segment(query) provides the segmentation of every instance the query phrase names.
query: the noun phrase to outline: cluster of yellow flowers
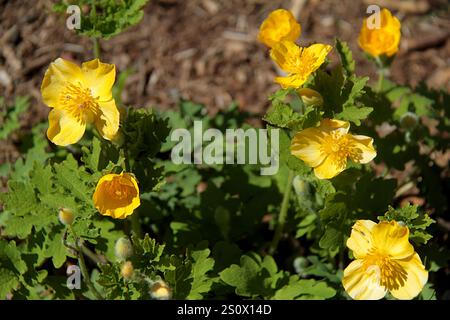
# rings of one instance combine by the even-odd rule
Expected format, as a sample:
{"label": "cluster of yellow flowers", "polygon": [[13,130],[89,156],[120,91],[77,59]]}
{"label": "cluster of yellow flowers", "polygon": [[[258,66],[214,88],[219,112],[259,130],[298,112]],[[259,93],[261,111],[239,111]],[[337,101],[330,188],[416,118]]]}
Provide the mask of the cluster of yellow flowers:
{"label": "cluster of yellow flowers", "polygon": [[[343,285],[347,293],[354,299],[381,299],[389,292],[398,299],[412,299],[418,295],[427,281],[428,275],[420,258],[409,241],[409,228],[395,221],[377,223],[367,220],[358,220],[354,225],[347,245],[356,259],[344,270]],[[297,46],[294,42],[300,36],[301,28],[290,11],[279,9],[271,13],[261,26],[258,38],[261,42],[271,48],[270,56],[282,70],[289,74],[285,77],[276,77],[275,81],[283,88],[295,88],[305,104],[319,106],[324,102],[320,93],[308,88],[301,88],[310,76],[322,65],[332,46],[321,44],[314,44],[305,48]],[[370,163],[376,156],[372,138],[365,136],[348,134],[350,122],[334,119],[323,119],[318,126],[305,129],[296,133],[291,143],[291,153],[313,168],[317,179],[331,179],[346,169],[348,158],[357,163]],[[358,42],[362,49],[376,58],[382,55],[391,56],[397,52],[400,39],[400,21],[384,8],[380,15],[380,26],[369,29],[366,18],[363,22]]]}
{"label": "cluster of yellow flowers", "polygon": [[[93,123],[100,134],[107,140],[112,140],[118,135],[120,120],[120,114],[112,94],[112,88],[115,81],[115,65],[103,63],[96,59],[83,63],[81,67],[67,60],[59,58],[52,63],[45,73],[41,88],[42,97],[45,104],[52,108],[49,114],[49,127],[47,131],[47,137],[56,145],[64,146],[76,143],[83,137],[87,125]],[[99,180],[93,196],[94,204],[101,214],[115,218],[123,219],[132,214],[134,210],[140,205],[139,190],[136,179],[133,174],[123,172],[119,174],[107,174]]]}

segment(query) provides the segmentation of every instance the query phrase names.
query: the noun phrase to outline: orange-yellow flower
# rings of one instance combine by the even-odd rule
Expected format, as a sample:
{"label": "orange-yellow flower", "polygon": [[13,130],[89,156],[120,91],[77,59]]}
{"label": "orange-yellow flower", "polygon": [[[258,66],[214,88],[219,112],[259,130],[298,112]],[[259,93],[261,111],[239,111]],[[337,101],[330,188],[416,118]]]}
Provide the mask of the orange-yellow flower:
{"label": "orange-yellow flower", "polygon": [[342,282],[346,291],[353,299],[362,300],[377,300],[383,298],[388,291],[398,299],[412,299],[418,295],[428,280],[428,274],[419,256],[409,242],[409,228],[394,221],[389,222],[383,221],[377,224],[369,220],[358,220],[354,225],[350,237],[347,242],[347,247],[352,250],[356,260],[350,263],[344,271],[344,276]]}
{"label": "orange-yellow flower", "polygon": [[271,49],[270,56],[277,64],[282,69],[289,74],[285,77],[276,77],[275,82],[279,83],[284,88],[299,88],[307,81],[308,77],[322,65],[328,53],[331,51],[332,47],[324,44],[314,44],[305,48],[300,47],[291,41],[280,41]]}
{"label": "orange-yellow flower", "polygon": [[101,214],[106,216],[110,216],[117,219],[123,219],[132,214],[135,209],[140,206],[139,188],[135,177],[131,174],[122,172],[121,174],[108,174],[104,176],[98,181],[96,189],[93,196],[94,205]]}
{"label": "orange-yellow flower", "polygon": [[258,40],[264,44],[269,47],[273,47],[278,42],[283,40],[296,41],[300,36],[301,32],[301,28],[300,24],[296,21],[294,16],[290,11],[283,9],[279,9],[270,13],[270,15],[265,19],[260,27],[260,31],[258,35]]}
{"label": "orange-yellow flower", "polygon": [[114,137],[119,127],[119,113],[112,95],[112,89],[115,79],[115,65],[102,63],[97,59],[82,63],[81,67],[69,61],[59,58],[50,65],[45,74],[41,87],[43,102],[52,109],[49,114],[49,127],[47,131],[47,137],[55,144],[64,146],[76,143],[82,138],[88,123],[95,123],[96,128],[105,139],[110,140]]}
{"label": "orange-yellow flower", "polygon": [[[388,56],[392,56],[397,52],[401,36],[401,22],[394,16],[393,16],[389,10],[383,9],[380,14],[379,29],[376,23],[374,16],[376,13],[367,19],[364,19],[362,27],[359,35],[358,42],[361,48],[372,56],[377,57],[384,54]],[[370,26],[368,23],[368,19],[370,19]]]}
{"label": "orange-yellow flower", "polygon": [[313,168],[316,176],[320,179],[330,179],[336,176],[346,168],[348,158],[357,163],[368,163],[376,156],[376,152],[373,146],[373,139],[369,137],[361,135],[352,135],[348,133],[350,122],[332,119],[323,119],[319,126],[305,129],[296,133],[291,143],[291,154],[297,157]]}

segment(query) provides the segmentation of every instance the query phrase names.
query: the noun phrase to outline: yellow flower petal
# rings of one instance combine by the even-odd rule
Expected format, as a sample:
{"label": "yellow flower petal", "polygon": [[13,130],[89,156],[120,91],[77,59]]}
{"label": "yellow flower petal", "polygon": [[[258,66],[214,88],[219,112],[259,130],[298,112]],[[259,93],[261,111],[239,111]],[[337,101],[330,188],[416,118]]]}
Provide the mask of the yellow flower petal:
{"label": "yellow flower petal", "polygon": [[99,97],[99,101],[109,101],[112,97],[112,89],[115,79],[115,65],[111,64],[103,63],[98,59],[94,59],[83,63],[81,68],[84,78],[86,86],[91,89],[91,91],[94,97]]}
{"label": "yellow flower petal", "polygon": [[355,258],[358,259],[364,258],[370,251],[373,245],[372,235],[372,231],[376,223],[372,221],[368,220],[359,220],[353,225],[350,238],[347,241],[347,247],[352,251]]}
{"label": "yellow flower petal", "polygon": [[304,77],[300,74],[294,74],[284,77],[276,77],[274,81],[279,84],[280,84],[282,88],[286,89],[287,88],[297,88],[301,86],[306,82],[307,78]]}
{"label": "yellow flower petal", "polygon": [[260,31],[258,35],[258,40],[263,43],[269,47],[273,47],[277,43],[283,40],[295,41],[299,37],[301,33],[301,26],[297,22],[291,12],[287,10],[282,9],[278,9],[270,13],[270,14],[263,22],[260,28]]}
{"label": "yellow flower petal", "polygon": [[60,104],[60,96],[61,92],[65,87],[69,83],[76,83],[84,81],[82,75],[80,68],[75,64],[67,60],[61,59],[63,58],[59,58],[52,62],[49,67],[46,71],[44,77],[41,87],[42,98],[44,103],[50,107],[54,108],[58,108]]}
{"label": "yellow flower petal", "polygon": [[77,119],[73,117],[65,111],[57,109],[54,109],[50,111],[48,118],[49,122],[49,127],[47,131],[47,136],[54,144],[62,146],[73,144],[79,141],[83,135],[85,131],[86,126],[84,122],[81,122]]}
{"label": "yellow flower petal", "polygon": [[406,227],[401,225],[395,221],[385,222],[387,221],[382,221],[373,228],[373,234],[372,232],[374,246],[383,253],[388,255],[392,258],[397,259],[402,259],[407,258],[413,255],[415,251],[413,246],[409,242],[409,229]]}
{"label": "yellow flower petal", "polygon": [[123,219],[132,214],[135,209],[140,206],[139,188],[136,180],[132,174],[122,172],[121,174],[108,174],[102,177],[98,182],[93,197],[94,205],[102,215],[110,216],[117,219]]}
{"label": "yellow flower petal", "polygon": [[342,134],[344,134],[348,133],[350,127],[350,123],[347,121],[340,120],[334,119],[330,119],[326,118],[326,119],[321,120],[319,128],[324,131],[328,132],[332,131],[337,130]]}
{"label": "yellow flower petal", "polygon": [[377,154],[373,146],[373,139],[369,137],[361,135],[352,135],[351,137],[353,141],[352,146],[352,151],[350,155],[351,159],[355,162],[364,164],[370,162],[375,158]]}
{"label": "yellow flower petal", "polygon": [[308,88],[301,88],[297,90],[297,92],[301,99],[303,103],[307,106],[319,106],[323,105],[323,98],[320,93],[312,89]]}
{"label": "yellow flower petal", "polygon": [[354,300],[378,300],[384,297],[387,291],[386,288],[380,285],[380,274],[376,267],[365,269],[364,266],[364,262],[361,258],[350,263],[344,271],[344,274],[342,282],[345,290]]}
{"label": "yellow flower petal", "polygon": [[418,295],[422,290],[428,279],[428,273],[425,269],[418,254],[416,252],[412,257],[404,260],[396,260],[403,269],[406,274],[406,280],[396,289],[390,289],[391,294],[398,299],[407,300],[412,299]]}
{"label": "yellow flower petal", "polygon": [[328,53],[332,50],[332,46],[324,44],[314,44],[310,46],[303,49],[302,54],[302,59],[305,60],[309,61],[310,65],[309,67],[312,69],[312,72],[318,69],[324,62]]}
{"label": "yellow flower petal", "polygon": [[117,133],[119,128],[120,114],[117,108],[114,100],[111,100],[107,102],[100,102],[99,105],[100,114],[96,117],[95,122],[96,127],[100,134],[107,140],[111,140],[115,137]]}
{"label": "yellow flower petal", "polygon": [[322,179],[330,179],[336,176],[344,170],[345,170],[347,163],[347,159],[341,158],[335,155],[330,155],[325,158],[325,159],[320,165],[314,168],[314,172],[317,178]]}
{"label": "yellow flower petal", "polygon": [[315,167],[321,164],[325,159],[325,154],[321,150],[323,142],[323,132],[317,128],[307,128],[307,129],[297,132],[292,140],[291,145],[291,154],[297,157],[306,163],[308,166]]}
{"label": "yellow flower petal", "polygon": [[300,59],[302,53],[302,49],[293,42],[289,41],[281,41],[276,44],[270,51],[270,56],[277,64],[280,68],[287,72],[296,73],[298,70],[299,59]]}

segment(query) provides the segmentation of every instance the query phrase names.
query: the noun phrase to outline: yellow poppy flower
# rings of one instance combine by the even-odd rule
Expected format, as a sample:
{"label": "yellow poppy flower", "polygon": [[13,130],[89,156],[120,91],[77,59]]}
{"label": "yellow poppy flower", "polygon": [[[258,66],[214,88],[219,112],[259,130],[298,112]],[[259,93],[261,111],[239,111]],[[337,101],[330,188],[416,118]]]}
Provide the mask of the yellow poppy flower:
{"label": "yellow poppy flower", "polygon": [[294,43],[290,41],[281,41],[274,46],[271,50],[270,55],[280,68],[289,74],[285,77],[276,77],[275,82],[279,83],[284,88],[298,88],[304,84],[310,75],[322,65],[328,53],[331,51],[332,47],[324,44],[314,44],[308,47],[304,48],[298,46]]}
{"label": "yellow poppy flower", "polygon": [[348,157],[355,162],[364,164],[369,162],[376,156],[376,152],[373,146],[373,139],[369,137],[361,135],[352,135],[348,133],[350,122],[332,119],[323,119],[318,127],[308,128],[296,133],[291,143],[291,154],[297,157],[313,168],[316,176],[320,179],[331,179],[347,168],[346,167]]}
{"label": "yellow poppy flower", "polygon": [[121,174],[108,174],[102,177],[98,182],[93,197],[94,205],[101,214],[106,216],[110,216],[117,219],[123,219],[132,214],[135,209],[140,206],[139,188],[136,180],[132,174],[122,172]]}
{"label": "yellow poppy flower", "polygon": [[344,271],[344,276],[342,282],[346,291],[353,299],[362,300],[377,300],[383,298],[388,291],[397,299],[412,299],[418,295],[428,280],[428,274],[418,255],[409,241],[409,228],[394,221],[389,222],[383,221],[377,224],[369,220],[359,220],[354,224],[350,237],[347,242],[347,247],[352,250],[356,260],[350,263]]}
{"label": "yellow poppy flower", "polygon": [[279,9],[270,13],[270,14],[263,22],[260,27],[260,31],[258,35],[258,40],[263,43],[268,47],[272,47],[278,42],[284,40],[296,41],[300,37],[301,31],[301,25],[296,21],[294,16],[290,11],[283,9]]}
{"label": "yellow poppy flower", "polygon": [[47,131],[47,137],[57,145],[64,146],[76,143],[81,139],[85,131],[87,123],[95,123],[96,128],[105,139],[110,140],[114,137],[119,127],[119,113],[112,95],[112,89],[115,79],[115,65],[102,63],[97,59],[82,63],[81,67],[69,61],[59,58],[50,65],[45,74],[41,87],[43,102],[52,109],[49,114],[49,127]]}
{"label": "yellow poppy flower", "polygon": [[[392,56],[397,52],[401,36],[401,22],[394,16],[393,16],[389,10],[383,9],[380,14],[380,25],[378,29],[377,26],[369,26],[365,18],[358,39],[359,46],[366,52],[375,57],[377,57],[384,54],[388,56]],[[374,22],[375,22],[372,15],[369,19]]]}

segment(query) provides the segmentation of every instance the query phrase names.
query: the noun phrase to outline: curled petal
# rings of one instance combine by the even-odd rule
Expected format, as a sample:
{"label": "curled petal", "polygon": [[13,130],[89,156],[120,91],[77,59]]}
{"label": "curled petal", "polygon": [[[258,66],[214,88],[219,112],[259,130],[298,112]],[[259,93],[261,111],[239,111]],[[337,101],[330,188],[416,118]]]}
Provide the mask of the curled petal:
{"label": "curled petal", "polygon": [[359,259],[350,263],[344,271],[342,283],[346,292],[355,300],[378,300],[384,297],[387,291],[387,290],[384,286],[380,285],[380,271],[377,267],[364,268],[364,260]]}
{"label": "curled petal", "polygon": [[319,128],[324,131],[329,132],[336,130],[338,130],[342,134],[347,134],[349,130],[350,126],[350,122],[341,120],[334,119],[330,119],[326,118],[326,119],[321,120]]}
{"label": "curled petal", "polygon": [[47,131],[47,136],[54,144],[62,146],[73,144],[79,141],[82,137],[85,131],[86,126],[84,122],[79,120],[62,110],[54,109],[50,111],[48,118],[49,122],[49,127]]}
{"label": "curled petal", "polygon": [[292,74],[285,77],[276,77],[274,81],[279,84],[280,84],[282,88],[286,89],[287,88],[298,88],[302,86],[306,81],[307,79],[308,78],[301,74]]}
{"label": "curled petal", "polygon": [[95,124],[97,129],[103,137],[107,140],[112,140],[117,133],[119,128],[120,114],[114,100],[111,100],[107,102],[99,102],[99,108],[100,112],[96,116],[95,120]]}

